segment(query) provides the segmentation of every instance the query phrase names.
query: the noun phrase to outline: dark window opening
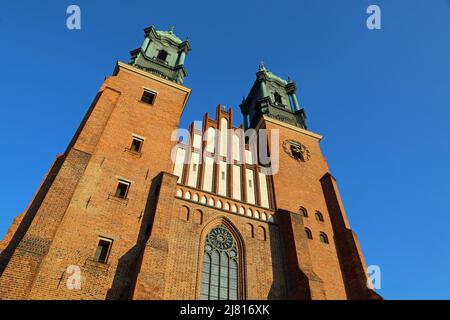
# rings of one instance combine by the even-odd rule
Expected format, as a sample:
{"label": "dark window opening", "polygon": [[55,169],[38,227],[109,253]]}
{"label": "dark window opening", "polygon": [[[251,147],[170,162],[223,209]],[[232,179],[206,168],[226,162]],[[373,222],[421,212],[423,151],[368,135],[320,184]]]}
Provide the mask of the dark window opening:
{"label": "dark window opening", "polygon": [[106,263],[107,261],[110,250],[112,244],[112,240],[106,239],[100,239],[98,244],[94,259],[96,261],[102,263]]}
{"label": "dark window opening", "polygon": [[119,198],[125,199],[127,195],[129,188],[130,184],[127,182],[123,181],[119,181],[117,187],[116,191],[115,196]]}
{"label": "dark window opening", "polygon": [[144,90],[141,100],[143,102],[152,105],[154,102],[156,95],[156,94],[150,91],[146,90]]}
{"label": "dark window opening", "polygon": [[282,104],[282,99],[280,94],[276,92],[274,94],[274,99],[276,103],[278,103]]}
{"label": "dark window opening", "polygon": [[140,152],[142,147],[143,141],[142,139],[135,137],[133,137],[131,146],[131,150],[135,152]]}
{"label": "dark window opening", "polygon": [[324,222],[324,220],[323,216],[320,212],[316,212],[315,214],[316,220],[320,222]]}
{"label": "dark window opening", "polygon": [[324,233],[322,231],[320,234],[320,241],[325,244],[329,244],[328,236]]}
{"label": "dark window opening", "polygon": [[291,152],[293,156],[296,160],[301,160],[302,158],[302,154],[300,146],[292,144],[291,147]]}
{"label": "dark window opening", "polygon": [[305,208],[301,207],[299,211],[299,212],[303,217],[307,218],[308,216],[307,210]]}
{"label": "dark window opening", "polygon": [[305,232],[307,239],[311,240],[313,239],[311,230],[307,228],[305,228]]}
{"label": "dark window opening", "polygon": [[168,55],[168,54],[165,50],[161,50],[158,52],[157,59],[164,61],[166,61],[166,59]]}

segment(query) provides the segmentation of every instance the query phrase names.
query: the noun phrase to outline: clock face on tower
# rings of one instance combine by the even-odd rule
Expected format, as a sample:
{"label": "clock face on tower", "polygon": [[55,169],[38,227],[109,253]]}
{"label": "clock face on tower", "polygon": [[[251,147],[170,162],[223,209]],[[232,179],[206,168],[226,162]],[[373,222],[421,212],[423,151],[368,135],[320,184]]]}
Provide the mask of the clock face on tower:
{"label": "clock face on tower", "polygon": [[306,146],[297,141],[293,140],[285,140],[283,143],[283,149],[289,156],[295,160],[303,162],[310,160],[311,156],[310,151]]}

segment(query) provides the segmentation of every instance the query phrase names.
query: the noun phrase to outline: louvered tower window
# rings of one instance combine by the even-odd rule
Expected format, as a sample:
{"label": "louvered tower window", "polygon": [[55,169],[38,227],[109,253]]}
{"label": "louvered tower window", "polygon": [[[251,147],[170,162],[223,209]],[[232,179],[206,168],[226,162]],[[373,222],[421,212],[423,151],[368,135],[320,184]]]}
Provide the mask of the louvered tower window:
{"label": "louvered tower window", "polygon": [[238,300],[238,253],[235,240],[229,230],[224,226],[218,226],[211,230],[206,237],[203,260],[201,291],[200,300]]}

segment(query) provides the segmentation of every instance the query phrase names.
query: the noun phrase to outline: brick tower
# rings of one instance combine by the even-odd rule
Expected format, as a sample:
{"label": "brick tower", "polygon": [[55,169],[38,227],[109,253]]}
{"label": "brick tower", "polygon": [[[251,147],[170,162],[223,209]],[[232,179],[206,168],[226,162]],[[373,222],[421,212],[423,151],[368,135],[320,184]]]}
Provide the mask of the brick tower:
{"label": "brick tower", "polygon": [[[295,83],[279,78],[261,66],[254,85],[240,107],[244,117],[244,125],[233,127],[233,111],[218,105],[215,120],[206,113],[201,124],[192,124],[181,142],[175,141],[180,118],[192,90],[182,85],[185,75],[184,60],[190,49],[189,43],[178,38],[172,31],[158,31],[153,26],[146,29],[143,45],[132,52],[129,64],[118,62],[112,76],[105,80],[74,137],[65,152],[57,157],[27,209],[17,217],[0,245],[0,299],[378,299],[378,295],[366,286],[366,267],[355,235],[349,227],[336,184],[319,149],[320,135],[307,130],[305,112],[298,106]],[[267,144],[271,162],[266,164],[261,157],[263,131],[278,139]]]}

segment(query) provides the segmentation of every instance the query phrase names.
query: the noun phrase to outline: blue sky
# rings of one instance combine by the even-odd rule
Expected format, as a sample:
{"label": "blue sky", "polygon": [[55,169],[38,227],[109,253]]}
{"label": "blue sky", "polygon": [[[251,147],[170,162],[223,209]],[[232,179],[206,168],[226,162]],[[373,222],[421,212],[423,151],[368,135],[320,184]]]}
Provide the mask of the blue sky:
{"label": "blue sky", "polygon": [[[450,1],[444,0],[385,0],[219,1],[62,1],[32,2],[19,0],[0,2],[0,76],[1,110],[0,140],[2,176],[0,210],[0,238],[4,235],[13,218],[25,209],[55,157],[65,149],[105,77],[111,74],[117,60],[128,61],[129,51],[138,47],[143,39],[143,29],[152,24],[163,30],[174,24],[176,34],[182,38],[189,37],[193,49],[185,60],[188,73],[185,84],[194,90],[180,124],[185,128],[192,120],[200,120],[205,111],[213,113],[218,103],[234,107],[237,115],[239,103],[253,83],[259,62],[263,60],[268,69],[283,77],[289,76],[297,82],[299,102],[307,112],[309,129],[324,135],[322,147],[332,172],[337,179],[351,225],[358,235],[367,264],[380,265],[382,273],[382,289],[378,291],[387,299],[450,299],[450,125]],[[81,7],[82,30],[70,32],[66,27],[66,7],[74,3]],[[382,13],[382,30],[371,31],[366,28],[366,8],[371,4],[380,5]]]}

